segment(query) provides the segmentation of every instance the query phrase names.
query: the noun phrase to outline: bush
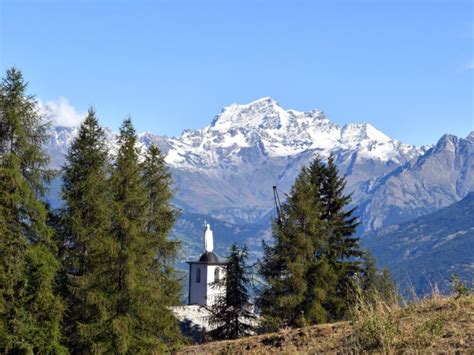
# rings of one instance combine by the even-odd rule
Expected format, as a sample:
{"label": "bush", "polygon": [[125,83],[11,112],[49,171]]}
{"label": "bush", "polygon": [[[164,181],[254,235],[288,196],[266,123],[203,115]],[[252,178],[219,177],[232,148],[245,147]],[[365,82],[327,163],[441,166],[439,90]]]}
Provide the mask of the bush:
{"label": "bush", "polygon": [[399,306],[394,297],[386,299],[376,292],[369,295],[357,289],[357,301],[353,311],[353,321],[355,340],[358,347],[362,350],[370,351],[373,350],[381,350],[384,352],[389,352],[395,348],[399,342],[400,334],[399,320],[394,317],[395,311],[399,310]]}
{"label": "bush", "polygon": [[455,299],[458,299],[469,295],[469,290],[465,283],[464,283],[460,280],[458,275],[452,273],[451,278],[451,286],[452,288],[455,293]]}

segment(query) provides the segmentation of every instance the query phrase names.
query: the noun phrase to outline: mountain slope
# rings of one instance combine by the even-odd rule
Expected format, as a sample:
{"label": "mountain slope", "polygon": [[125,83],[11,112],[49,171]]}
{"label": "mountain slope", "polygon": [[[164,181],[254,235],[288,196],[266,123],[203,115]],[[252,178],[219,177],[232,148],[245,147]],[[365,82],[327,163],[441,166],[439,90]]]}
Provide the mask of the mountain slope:
{"label": "mountain slope", "polygon": [[394,223],[400,223],[431,212],[460,200],[467,195],[470,191],[474,191],[474,132],[464,139],[449,135],[444,135],[437,144],[424,154],[377,180],[368,192],[369,197],[366,203],[361,208],[366,230],[372,230],[390,225]]}
{"label": "mountain slope", "polygon": [[385,354],[398,353],[416,354],[421,353],[444,354],[454,354],[471,353],[474,346],[474,324],[472,315],[474,311],[474,295],[458,299],[434,297],[418,301],[405,308],[400,308],[399,304],[390,305],[384,304],[371,313],[369,317],[361,317],[353,322],[342,322],[322,324],[294,329],[285,329],[275,333],[263,334],[232,340],[218,341],[197,345],[192,345],[179,350],[177,354],[195,355],[200,354],[212,355],[223,354],[334,354],[355,354],[376,353]]}
{"label": "mountain slope", "polygon": [[449,278],[453,272],[471,284],[474,277],[474,192],[470,192],[464,199],[449,206],[427,215],[419,217],[407,222],[382,229],[363,239],[363,246],[371,250],[380,265],[388,267],[403,290],[408,286],[415,286],[418,292],[429,292],[436,282],[440,288],[447,289]]}

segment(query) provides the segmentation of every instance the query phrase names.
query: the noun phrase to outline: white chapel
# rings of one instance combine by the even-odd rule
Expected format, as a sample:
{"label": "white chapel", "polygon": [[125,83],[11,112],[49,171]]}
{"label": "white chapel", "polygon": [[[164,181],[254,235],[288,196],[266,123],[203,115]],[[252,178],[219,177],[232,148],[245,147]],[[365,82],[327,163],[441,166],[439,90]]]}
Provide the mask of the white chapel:
{"label": "white chapel", "polygon": [[204,252],[198,261],[188,261],[189,267],[189,293],[188,304],[192,305],[211,306],[215,300],[215,296],[220,293],[225,292],[223,287],[217,287],[211,283],[220,279],[224,276],[224,268],[226,261],[213,252],[214,248],[213,233],[209,224],[206,224],[206,228],[204,234]]}

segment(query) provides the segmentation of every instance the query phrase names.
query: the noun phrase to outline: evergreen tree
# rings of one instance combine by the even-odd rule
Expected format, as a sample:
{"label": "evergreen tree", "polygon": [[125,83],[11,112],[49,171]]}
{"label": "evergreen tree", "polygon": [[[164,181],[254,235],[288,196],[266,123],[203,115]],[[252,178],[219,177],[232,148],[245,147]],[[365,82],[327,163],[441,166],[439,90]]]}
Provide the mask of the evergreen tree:
{"label": "evergreen tree", "polygon": [[[167,266],[163,267],[163,261],[172,256],[176,249],[170,243],[163,243],[163,235],[170,229],[170,224],[160,225],[160,220],[149,218],[158,210],[165,211],[168,217],[172,216],[167,192],[152,199],[146,187],[154,183],[150,175],[150,171],[160,167],[151,165],[149,154],[144,175],[142,166],[139,162],[139,150],[136,146],[137,137],[130,119],[126,119],[120,129],[119,148],[111,179],[113,216],[112,235],[117,244],[117,253],[113,264],[113,270],[110,276],[115,284],[114,294],[109,296],[115,303],[110,320],[110,337],[102,346],[105,351],[119,353],[158,353],[172,350],[179,342],[177,322],[172,313],[166,308],[175,297],[176,293],[175,287],[170,290],[162,289],[168,285],[173,284],[163,273]],[[159,248],[164,245],[162,256]],[[162,286],[161,280],[166,280]]]}
{"label": "evergreen tree", "polygon": [[[332,228],[326,217],[327,213],[327,198],[324,194],[324,189],[327,182],[327,168],[317,155],[309,166],[308,171],[309,178],[307,183],[308,187],[304,190],[299,190],[302,195],[301,200],[305,207],[305,214],[313,221],[314,227],[311,233],[307,233],[307,237],[312,243],[313,251],[309,265],[309,267],[306,272],[306,281],[308,288],[305,299],[304,311],[306,323],[312,324],[319,323],[325,323],[334,319],[334,310],[340,308],[341,302],[336,293],[337,288],[338,276],[337,270],[331,258],[334,249],[333,240],[330,234]],[[303,208],[298,205],[297,209],[301,210]]]}
{"label": "evergreen tree", "polygon": [[365,251],[363,258],[363,262],[361,271],[360,284],[362,291],[367,294],[372,294],[377,288],[377,276],[378,271],[376,265],[376,261],[370,251]]}
{"label": "evergreen tree", "polygon": [[145,258],[143,262],[143,278],[148,288],[147,292],[150,296],[147,300],[151,312],[147,312],[144,307],[140,320],[148,323],[148,331],[159,336],[160,348],[169,351],[182,342],[179,325],[170,307],[181,304],[182,285],[174,265],[179,251],[180,243],[175,240],[171,240],[169,236],[178,214],[171,204],[173,193],[171,189],[172,182],[171,175],[166,167],[164,158],[158,147],[151,145],[146,152],[143,168],[143,178],[147,194],[147,203],[145,232],[146,244],[144,248],[147,253],[141,255]]}
{"label": "evergreen tree", "polygon": [[58,296],[54,294],[54,279],[58,265],[54,255],[54,246],[51,229],[47,226],[47,209],[40,199],[45,191],[44,184],[51,175],[47,169],[48,157],[41,148],[47,138],[47,125],[37,111],[34,98],[26,94],[26,85],[20,72],[13,68],[8,70],[0,86],[0,353],[61,353],[65,350],[60,343],[60,325],[62,314],[62,304]]}
{"label": "evergreen tree", "polygon": [[377,268],[375,259],[369,251],[365,251],[362,260],[362,265],[359,278],[359,286],[365,298],[371,302],[375,302],[377,299],[381,299],[385,301],[395,301],[397,297],[395,284],[387,267],[381,270]]}
{"label": "evergreen tree", "polygon": [[312,208],[310,177],[308,169],[303,168],[282,207],[278,222],[273,223],[274,245],[263,243],[264,257],[259,266],[259,272],[266,284],[260,293],[257,303],[263,316],[262,329],[267,332],[286,326],[299,326],[305,324],[305,312],[308,290],[307,273],[313,263],[314,244],[309,234],[320,235],[320,220],[318,216],[319,210]]}
{"label": "evergreen tree", "polygon": [[379,273],[377,280],[377,289],[382,298],[386,300],[398,300],[399,296],[397,293],[396,284],[388,268],[384,267]]}
{"label": "evergreen tree", "polygon": [[107,321],[110,311],[108,295],[112,289],[110,273],[111,258],[117,248],[115,242],[110,236],[111,220],[110,196],[108,178],[108,156],[104,131],[99,125],[94,109],[90,108],[87,116],[81,125],[78,136],[72,143],[67,155],[67,162],[63,170],[62,197],[65,203],[62,215],[59,250],[62,263],[60,278],[60,288],[67,305],[67,310],[64,322],[65,334],[69,348],[86,352],[94,352],[96,344],[109,330]]}
{"label": "evergreen tree", "polygon": [[214,283],[211,287],[224,287],[225,292],[217,296],[215,302],[210,308],[211,313],[210,320],[210,324],[215,327],[210,333],[211,337],[216,340],[229,339],[234,339],[252,334],[254,327],[255,316],[252,310],[252,305],[250,301],[249,288],[251,285],[250,269],[247,263],[248,254],[246,246],[241,251],[234,243],[230,249],[230,253],[226,263],[224,277]]}
{"label": "evergreen tree", "polygon": [[[351,202],[351,195],[344,194],[344,190],[346,185],[345,178],[340,176],[332,154],[325,165],[319,162],[320,167],[324,176],[322,180],[321,192],[323,208],[322,218],[326,223],[326,231],[331,248],[328,252],[331,262],[335,263],[339,261],[347,261],[353,258],[358,258],[363,255],[359,247],[359,238],[354,236],[358,224],[357,217],[352,216],[357,207],[346,209]],[[352,267],[354,272],[359,270],[356,263],[347,263]]]}
{"label": "evergreen tree", "polygon": [[336,294],[334,299],[337,300],[330,309],[330,315],[332,319],[342,319],[348,316],[349,307],[354,297],[352,285],[353,276],[361,271],[359,258],[364,255],[359,246],[359,238],[355,236],[356,229],[358,225],[357,217],[353,216],[356,207],[348,208],[348,206],[351,202],[351,195],[344,193],[346,183],[344,177],[340,177],[333,154],[328,159],[327,164],[320,163],[324,177],[322,181],[321,192],[323,209],[322,218],[326,226],[325,231],[329,246],[328,253],[328,259],[337,276]]}
{"label": "evergreen tree", "polygon": [[283,205],[279,223],[275,223],[273,227],[274,242],[272,246],[264,244],[264,257],[260,265],[260,273],[266,284],[259,296],[258,303],[264,317],[264,323],[269,331],[284,326],[298,326],[342,319],[347,315],[351,297],[350,290],[352,277],[360,268],[357,260],[362,254],[359,249],[358,240],[354,235],[357,224],[356,218],[352,216],[354,209],[346,209],[351,200],[349,195],[344,195],[345,180],[339,176],[332,155],[325,165],[317,156],[309,166],[302,169]]}

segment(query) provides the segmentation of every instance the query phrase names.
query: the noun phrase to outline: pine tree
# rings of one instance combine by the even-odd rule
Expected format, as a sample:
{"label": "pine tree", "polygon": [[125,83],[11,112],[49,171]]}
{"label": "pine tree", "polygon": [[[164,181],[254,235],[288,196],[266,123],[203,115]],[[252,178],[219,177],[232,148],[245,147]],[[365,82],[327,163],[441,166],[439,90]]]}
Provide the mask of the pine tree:
{"label": "pine tree", "polygon": [[63,170],[62,198],[66,204],[62,212],[59,250],[62,262],[62,269],[60,275],[60,287],[67,306],[67,311],[64,323],[65,335],[70,348],[86,352],[94,352],[96,344],[109,331],[107,321],[110,311],[110,302],[108,294],[112,288],[110,273],[111,258],[117,248],[115,242],[110,236],[111,220],[110,196],[108,178],[108,156],[104,131],[99,125],[93,108],[90,108],[87,116],[81,126],[77,138],[73,141],[66,157],[67,162]]}
{"label": "pine tree", "polygon": [[325,223],[325,231],[329,246],[328,253],[328,259],[332,267],[337,274],[336,297],[333,299],[337,301],[330,308],[330,314],[332,319],[342,319],[348,316],[349,307],[353,298],[352,280],[354,275],[360,272],[360,264],[359,260],[363,255],[359,245],[359,238],[355,236],[356,229],[358,225],[357,217],[353,217],[356,207],[348,208],[351,201],[351,195],[344,193],[346,183],[344,177],[340,177],[333,154],[331,155],[325,165],[321,164],[323,171],[324,178],[322,181],[321,192],[323,209],[322,218]]}
{"label": "pine tree", "polygon": [[332,155],[325,165],[317,156],[309,166],[302,169],[283,205],[279,223],[275,223],[273,228],[274,244],[271,246],[264,244],[264,257],[260,265],[260,273],[266,284],[259,296],[258,303],[264,317],[264,323],[270,331],[285,325],[292,327],[341,319],[347,316],[351,296],[349,292],[353,275],[359,270],[359,264],[357,260],[362,254],[359,249],[358,240],[354,235],[357,224],[356,218],[352,216],[354,209],[348,209],[351,195],[344,195],[345,180],[339,176]]}
{"label": "pine tree", "polygon": [[377,288],[377,273],[378,271],[376,265],[376,261],[370,251],[366,251],[362,259],[363,261],[360,280],[361,286],[362,291],[367,294],[372,294]]}
{"label": "pine tree", "polygon": [[210,308],[211,315],[209,320],[210,324],[215,327],[210,333],[211,337],[216,340],[229,339],[235,339],[252,334],[254,327],[253,323],[256,317],[252,311],[252,305],[250,300],[249,289],[252,283],[250,268],[247,264],[248,252],[245,246],[241,251],[235,243],[230,247],[230,251],[225,268],[224,277],[214,283],[211,287],[223,287],[226,291],[217,296],[215,302]]}
{"label": "pine tree", "polygon": [[47,137],[47,125],[37,111],[34,98],[26,94],[26,85],[20,72],[13,68],[8,70],[0,86],[0,353],[61,353],[66,350],[61,345],[60,325],[62,314],[62,304],[59,298],[54,292],[54,279],[58,266],[54,253],[54,244],[51,239],[52,232],[47,223],[47,209],[40,199],[45,191],[44,184],[51,175],[47,169],[48,157],[41,148]]}
{"label": "pine tree", "polygon": [[314,249],[310,234],[320,234],[318,210],[312,208],[310,177],[307,169],[303,168],[282,207],[281,214],[278,222],[273,223],[274,245],[263,243],[264,257],[259,267],[259,272],[266,284],[260,293],[257,303],[263,316],[262,326],[264,331],[271,331],[286,326],[298,326],[306,324],[305,311],[308,292],[307,273],[313,260]]}
{"label": "pine tree", "polygon": [[150,334],[158,334],[161,343],[159,348],[168,351],[173,349],[183,341],[177,320],[169,307],[181,304],[182,285],[174,265],[179,251],[180,243],[175,240],[171,240],[169,236],[178,214],[176,210],[171,204],[173,193],[171,189],[172,182],[171,175],[166,167],[164,158],[158,147],[151,145],[147,151],[143,165],[143,178],[147,195],[147,203],[145,233],[146,243],[144,247],[148,254],[143,254],[143,274],[143,281],[147,284],[149,296],[148,300],[149,313],[145,307],[140,315],[141,322],[147,322]]}
{"label": "pine tree", "polygon": [[[105,350],[118,353],[161,353],[173,349],[179,342],[178,328],[174,316],[166,307],[175,299],[177,285],[165,277],[164,271],[169,270],[169,265],[163,264],[163,260],[169,259],[175,252],[175,246],[163,240],[165,233],[170,229],[170,223],[160,226],[160,217],[150,219],[156,211],[166,212],[162,218],[173,217],[169,204],[169,191],[163,190],[152,199],[150,193],[156,193],[161,189],[152,178],[158,178],[149,173],[160,167],[157,163],[150,164],[150,154],[145,165],[145,175],[139,160],[139,150],[136,146],[137,137],[130,119],[126,119],[120,129],[119,148],[111,179],[113,216],[112,235],[118,247],[113,266],[113,271],[110,276],[115,284],[114,295],[109,296],[116,302],[110,321],[110,343],[105,344]],[[153,192],[146,189],[154,184],[157,189]],[[172,290],[167,290],[162,287],[173,285]],[[165,185],[166,177],[161,186]]]}
{"label": "pine tree", "polygon": [[327,173],[326,166],[317,155],[308,167],[308,186],[303,192],[302,201],[306,201],[306,210],[312,213],[304,212],[312,221],[315,226],[312,232],[306,235],[312,243],[313,253],[306,274],[306,280],[308,287],[305,298],[304,312],[306,322],[310,324],[321,323],[325,323],[332,320],[332,311],[340,303],[336,295],[336,289],[338,276],[330,257],[334,247],[331,243],[332,241],[329,234],[330,227],[324,219],[325,213],[325,198],[323,190],[327,178],[326,173]]}
{"label": "pine tree", "polygon": [[387,268],[379,270],[376,265],[376,261],[370,251],[365,251],[362,260],[362,266],[358,277],[359,285],[355,285],[362,291],[365,298],[370,302],[374,302],[377,300],[381,299],[387,302],[396,301],[397,297],[395,284]]}
{"label": "pine tree", "polygon": [[[328,227],[326,232],[330,241],[331,248],[329,255],[332,262],[345,261],[355,257],[359,258],[363,255],[359,247],[359,238],[354,236],[358,225],[357,218],[353,216],[356,207],[346,209],[351,202],[351,195],[344,193],[346,183],[344,177],[340,177],[333,154],[328,159],[327,164],[322,166],[324,177],[321,191],[323,208],[322,219],[327,222]],[[357,271],[356,263],[353,270]]]}
{"label": "pine tree", "polygon": [[399,300],[399,296],[397,292],[396,284],[388,268],[384,267],[381,271],[379,269],[379,274],[377,280],[377,289],[382,298],[386,300],[397,301]]}

